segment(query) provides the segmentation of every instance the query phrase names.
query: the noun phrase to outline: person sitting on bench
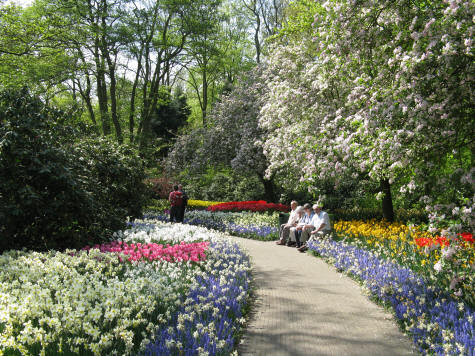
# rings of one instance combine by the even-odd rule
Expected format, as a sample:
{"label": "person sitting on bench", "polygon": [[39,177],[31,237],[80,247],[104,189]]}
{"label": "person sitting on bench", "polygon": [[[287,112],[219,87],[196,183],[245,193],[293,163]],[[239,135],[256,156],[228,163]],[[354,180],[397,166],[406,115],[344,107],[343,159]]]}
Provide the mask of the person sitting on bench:
{"label": "person sitting on bench", "polygon": [[[297,247],[301,247],[301,238],[300,240],[301,235],[304,230],[309,228],[311,220],[312,220],[313,216],[313,212],[310,204],[307,203],[303,206],[305,213],[299,220],[299,222],[295,228],[293,228],[294,230],[293,234],[296,244]],[[292,227],[291,230],[292,232]]]}
{"label": "person sitting on bench", "polygon": [[322,204],[317,203],[312,206],[314,213],[313,217],[310,223],[310,228],[303,231],[302,236],[302,240],[304,243],[299,249],[300,252],[304,252],[308,249],[307,242],[323,237],[327,235],[331,232],[331,228],[329,216],[326,212],[322,210]]}
{"label": "person sitting on bench", "polygon": [[285,245],[289,237],[290,229],[292,227],[296,226],[298,222],[299,218],[299,216],[297,212],[296,213],[297,205],[298,205],[297,201],[293,200],[291,203],[291,210],[289,218],[286,224],[282,224],[280,227],[279,240],[275,243],[278,245]]}
{"label": "person sitting on bench", "polygon": [[297,217],[297,222],[295,226],[290,227],[289,232],[289,237],[287,241],[286,246],[293,247],[297,245],[297,227],[301,220],[303,223],[303,220],[305,216],[305,211],[303,207],[299,205],[296,209]]}

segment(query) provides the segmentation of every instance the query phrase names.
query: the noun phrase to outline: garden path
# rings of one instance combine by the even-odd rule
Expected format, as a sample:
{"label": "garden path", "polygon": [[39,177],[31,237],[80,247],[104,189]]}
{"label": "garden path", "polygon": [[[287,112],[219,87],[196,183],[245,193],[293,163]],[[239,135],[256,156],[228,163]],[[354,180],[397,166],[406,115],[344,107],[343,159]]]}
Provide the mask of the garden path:
{"label": "garden path", "polygon": [[239,355],[278,356],[284,355],[301,356],[331,355],[335,356],[364,355],[386,356],[399,355],[408,355],[416,353],[408,337],[400,332],[391,314],[375,304],[363,295],[361,287],[349,278],[341,274],[320,259],[305,253],[299,253],[296,249],[277,245],[273,242],[265,242],[239,238],[239,242],[249,253],[252,259],[254,277],[256,284],[256,299],[250,321],[238,349]]}

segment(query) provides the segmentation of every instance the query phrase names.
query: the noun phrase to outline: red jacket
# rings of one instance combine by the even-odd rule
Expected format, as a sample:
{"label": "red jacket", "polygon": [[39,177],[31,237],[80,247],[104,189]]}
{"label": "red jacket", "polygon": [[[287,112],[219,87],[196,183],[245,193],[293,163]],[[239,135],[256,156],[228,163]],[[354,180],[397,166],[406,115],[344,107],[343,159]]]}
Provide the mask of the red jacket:
{"label": "red jacket", "polygon": [[169,200],[171,204],[172,207],[178,207],[182,206],[183,202],[182,192],[178,191],[171,191],[169,195]]}

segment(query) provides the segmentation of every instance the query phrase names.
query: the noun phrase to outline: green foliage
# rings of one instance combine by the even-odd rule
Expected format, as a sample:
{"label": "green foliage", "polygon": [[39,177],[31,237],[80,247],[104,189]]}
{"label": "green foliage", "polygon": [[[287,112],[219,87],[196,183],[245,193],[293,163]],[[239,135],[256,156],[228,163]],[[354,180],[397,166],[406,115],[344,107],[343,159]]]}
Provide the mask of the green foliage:
{"label": "green foliage", "polygon": [[286,9],[286,20],[278,33],[270,38],[271,41],[294,38],[298,38],[304,33],[310,34],[313,29],[313,24],[315,20],[315,14],[321,11],[321,5],[319,2],[311,0],[295,0],[290,2],[289,6]]}
{"label": "green foliage", "polygon": [[209,167],[205,173],[201,174],[189,174],[186,170],[180,174],[180,180],[191,199],[198,199],[216,201],[232,201],[255,200],[263,199],[265,194],[263,185],[257,176],[240,174],[231,169],[217,168],[213,168]]}
{"label": "green foliage", "polygon": [[153,199],[149,205],[145,208],[146,211],[154,213],[162,213],[166,210],[170,208],[170,202],[166,199]]}
{"label": "green foliage", "polygon": [[74,59],[68,56],[62,45],[58,42],[54,46],[50,44],[51,39],[64,36],[65,27],[60,18],[53,19],[47,16],[43,16],[35,6],[26,9],[13,5],[0,5],[0,15],[2,20],[0,24],[0,88],[20,88],[26,83],[37,92],[45,92],[50,87],[64,81],[71,77],[71,71],[75,68]]}
{"label": "green foliage", "polygon": [[191,109],[187,103],[187,98],[183,91],[179,86],[172,96],[170,92],[170,88],[166,87],[161,87],[161,91],[159,92],[160,104],[151,122],[151,127],[156,136],[164,139],[169,140],[176,135],[179,128],[186,124],[187,120],[191,113]]}
{"label": "green foliage", "polygon": [[72,154],[76,157],[82,157],[87,172],[88,184],[87,188],[94,197],[95,202],[99,202],[102,211],[101,218],[104,218],[104,225],[110,224],[109,230],[117,230],[123,227],[126,217],[136,218],[142,216],[142,208],[150,194],[144,183],[145,175],[142,163],[136,151],[131,147],[117,144],[107,138],[83,139],[73,146]]}
{"label": "green foliage", "polygon": [[31,97],[26,89],[20,92],[4,91],[0,97],[0,250],[25,248],[37,250],[77,248],[106,239],[110,232],[123,228],[127,216],[140,217],[146,194],[143,182],[144,174],[141,162],[130,148],[119,146],[106,139],[76,139],[80,132],[69,127],[64,113],[46,106],[37,98]]}

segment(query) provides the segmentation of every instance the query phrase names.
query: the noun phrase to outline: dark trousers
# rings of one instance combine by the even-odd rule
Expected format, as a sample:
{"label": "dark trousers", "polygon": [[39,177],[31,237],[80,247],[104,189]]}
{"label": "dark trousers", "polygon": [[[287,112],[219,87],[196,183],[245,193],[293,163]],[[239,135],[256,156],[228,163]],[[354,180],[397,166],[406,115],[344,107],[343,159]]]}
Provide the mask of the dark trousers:
{"label": "dark trousers", "polygon": [[170,209],[170,222],[181,222],[180,219],[180,207],[174,206],[173,205]]}
{"label": "dark trousers", "polygon": [[184,220],[184,216],[186,208],[186,206],[183,206],[179,207],[179,222],[183,222]]}
{"label": "dark trousers", "polygon": [[301,247],[302,245],[300,241],[302,233],[302,230],[296,230],[295,233],[295,235],[297,247]]}

